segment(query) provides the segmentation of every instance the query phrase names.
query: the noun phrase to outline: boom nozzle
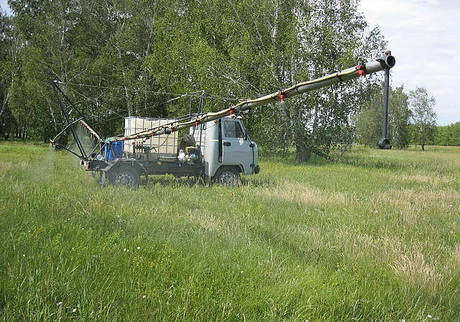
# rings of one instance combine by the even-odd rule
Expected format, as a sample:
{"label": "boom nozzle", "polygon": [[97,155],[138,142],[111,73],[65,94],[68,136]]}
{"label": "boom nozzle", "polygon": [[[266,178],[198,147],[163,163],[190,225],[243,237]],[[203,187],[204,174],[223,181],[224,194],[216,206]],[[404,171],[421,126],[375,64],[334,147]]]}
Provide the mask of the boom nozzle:
{"label": "boom nozzle", "polygon": [[391,51],[385,51],[381,58],[377,59],[377,61],[379,61],[384,69],[389,69],[395,66],[396,61],[395,57],[391,55]]}

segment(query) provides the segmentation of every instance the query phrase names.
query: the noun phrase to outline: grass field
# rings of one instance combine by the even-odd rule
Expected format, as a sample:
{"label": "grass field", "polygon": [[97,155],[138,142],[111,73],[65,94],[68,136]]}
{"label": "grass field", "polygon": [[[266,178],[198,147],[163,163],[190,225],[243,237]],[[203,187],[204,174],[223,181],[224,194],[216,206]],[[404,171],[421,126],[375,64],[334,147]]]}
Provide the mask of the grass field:
{"label": "grass field", "polygon": [[427,147],[428,151],[386,151],[356,148],[337,163],[318,162],[302,164],[270,158],[261,159],[262,172],[258,176],[244,177],[242,187],[202,186],[190,181],[157,178],[136,190],[119,187],[102,187],[78,166],[78,161],[73,156],[50,151],[46,146],[1,142],[0,147],[0,196],[1,250],[0,273],[0,317],[5,321],[360,321],[460,321],[460,148]]}

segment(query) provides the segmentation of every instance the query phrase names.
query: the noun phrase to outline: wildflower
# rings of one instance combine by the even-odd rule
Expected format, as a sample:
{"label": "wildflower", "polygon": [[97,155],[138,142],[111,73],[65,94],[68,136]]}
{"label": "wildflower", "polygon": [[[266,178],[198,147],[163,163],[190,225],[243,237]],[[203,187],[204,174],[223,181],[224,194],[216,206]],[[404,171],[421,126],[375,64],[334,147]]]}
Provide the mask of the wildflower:
{"label": "wildflower", "polygon": [[56,303],[57,306],[60,306],[64,303],[61,301]]}
{"label": "wildflower", "polygon": [[77,308],[73,308],[72,311],[72,313],[76,313],[77,312]]}
{"label": "wildflower", "polygon": [[142,248],[139,246],[138,245],[137,250],[140,250]]}

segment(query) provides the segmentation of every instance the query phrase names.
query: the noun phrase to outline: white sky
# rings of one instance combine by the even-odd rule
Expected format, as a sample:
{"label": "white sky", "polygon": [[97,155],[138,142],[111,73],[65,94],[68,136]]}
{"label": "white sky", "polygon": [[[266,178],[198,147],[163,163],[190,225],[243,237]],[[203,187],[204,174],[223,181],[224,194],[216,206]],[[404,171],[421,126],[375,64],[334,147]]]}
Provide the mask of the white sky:
{"label": "white sky", "polygon": [[419,87],[425,87],[430,95],[436,99],[435,109],[438,116],[438,125],[446,125],[460,121],[460,90],[460,75],[458,71],[460,67],[454,64],[460,53],[460,1],[456,0],[361,0],[361,6],[360,11],[364,13],[366,19],[371,26],[379,25],[388,43],[388,47],[396,59],[396,65],[392,70],[392,86],[398,86],[403,84],[406,92]]}
{"label": "white sky", "polygon": [[7,0],[0,0],[0,6],[3,12],[4,11],[8,11],[6,10],[10,8],[8,6],[7,4]]}
{"label": "white sky", "polygon": [[[418,87],[425,87],[431,96],[435,97],[436,101],[435,109],[438,116],[438,125],[446,125],[460,121],[460,106],[458,96],[460,92],[460,66],[454,65],[455,60],[460,54],[460,0],[361,0],[360,11],[364,13],[366,19],[371,27],[378,25],[389,44],[388,48],[396,58],[396,65],[392,70],[392,86],[404,85],[406,93]],[[1,9],[8,12],[7,0],[0,0]]]}

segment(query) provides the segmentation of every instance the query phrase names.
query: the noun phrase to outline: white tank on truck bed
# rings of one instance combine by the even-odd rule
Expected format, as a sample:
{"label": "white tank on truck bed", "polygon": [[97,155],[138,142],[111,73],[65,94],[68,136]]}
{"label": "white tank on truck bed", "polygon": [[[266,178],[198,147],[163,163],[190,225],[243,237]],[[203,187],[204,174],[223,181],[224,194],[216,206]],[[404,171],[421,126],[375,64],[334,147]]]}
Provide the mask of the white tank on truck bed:
{"label": "white tank on truck bed", "polygon": [[[124,154],[128,157],[133,154],[140,152],[140,150],[148,151],[152,154],[160,154],[166,156],[172,156],[177,154],[178,140],[178,132],[172,132],[174,133],[141,138],[133,140],[125,141],[123,150]],[[154,128],[175,122],[175,119],[156,118],[136,117],[125,117],[124,136],[129,136]]]}

